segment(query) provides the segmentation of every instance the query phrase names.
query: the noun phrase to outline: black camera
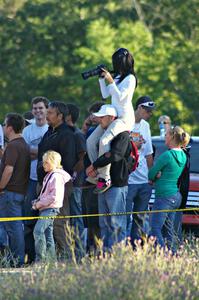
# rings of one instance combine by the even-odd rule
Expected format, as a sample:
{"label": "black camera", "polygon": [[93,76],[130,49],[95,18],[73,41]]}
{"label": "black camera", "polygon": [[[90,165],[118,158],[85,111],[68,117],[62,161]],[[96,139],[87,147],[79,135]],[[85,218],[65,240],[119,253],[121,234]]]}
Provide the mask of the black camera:
{"label": "black camera", "polygon": [[95,68],[84,72],[82,73],[81,74],[84,80],[88,79],[90,77],[96,76],[100,76],[103,71],[102,69],[106,69],[106,66],[102,64],[100,65],[99,65]]}

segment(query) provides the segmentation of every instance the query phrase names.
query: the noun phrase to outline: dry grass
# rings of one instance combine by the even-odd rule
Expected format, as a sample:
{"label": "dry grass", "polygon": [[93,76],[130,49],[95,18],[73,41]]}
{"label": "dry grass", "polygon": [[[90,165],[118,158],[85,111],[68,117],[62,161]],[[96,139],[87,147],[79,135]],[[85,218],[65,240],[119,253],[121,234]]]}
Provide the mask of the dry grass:
{"label": "dry grass", "polygon": [[96,299],[135,299],[172,300],[184,299],[199,300],[199,239],[192,239],[186,242],[175,257],[165,253],[159,249],[154,250],[152,243],[146,243],[142,249],[139,245],[136,252],[133,252],[130,246],[118,245],[114,248],[112,255],[108,255],[104,258],[90,257],[84,257],[80,265],[74,262],[50,263],[41,265],[37,265],[23,269],[18,269],[10,271],[9,269],[1,269],[0,288],[0,299],[12,300],[19,299],[27,300],[44,299],[48,300],[65,299],[69,300],[72,299],[85,300]]}

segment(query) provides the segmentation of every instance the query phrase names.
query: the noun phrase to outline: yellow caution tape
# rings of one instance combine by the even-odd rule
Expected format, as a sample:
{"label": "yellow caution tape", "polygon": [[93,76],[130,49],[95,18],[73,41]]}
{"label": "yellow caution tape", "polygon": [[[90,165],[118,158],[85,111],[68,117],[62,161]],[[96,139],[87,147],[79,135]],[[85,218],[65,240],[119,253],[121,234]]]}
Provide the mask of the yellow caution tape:
{"label": "yellow caution tape", "polygon": [[169,209],[161,210],[152,210],[132,212],[119,212],[115,213],[97,214],[74,215],[66,216],[44,216],[24,217],[4,217],[0,218],[0,222],[11,221],[21,221],[28,220],[53,219],[66,219],[92,217],[112,216],[130,215],[139,214],[149,214],[163,212],[178,212],[195,211],[199,211],[199,208],[186,208],[182,209],[178,209],[168,210]]}

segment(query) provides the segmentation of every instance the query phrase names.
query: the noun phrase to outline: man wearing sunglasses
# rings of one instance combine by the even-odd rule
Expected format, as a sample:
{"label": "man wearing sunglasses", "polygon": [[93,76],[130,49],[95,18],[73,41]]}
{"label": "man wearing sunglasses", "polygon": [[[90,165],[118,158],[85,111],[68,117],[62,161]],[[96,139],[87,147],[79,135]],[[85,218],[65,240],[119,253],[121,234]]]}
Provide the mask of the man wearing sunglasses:
{"label": "man wearing sunglasses", "polygon": [[[151,139],[151,135],[149,123],[147,121],[152,115],[155,105],[149,96],[143,96],[137,99],[135,110],[135,124],[133,129],[131,133],[133,140],[137,146],[139,151],[139,162],[138,166],[134,172],[129,175],[128,186],[127,204],[126,208],[127,212],[136,211],[142,211],[147,210],[149,201],[151,196],[152,189],[148,182],[148,169],[152,166],[153,162],[153,151]],[[140,238],[142,234],[143,220],[137,215],[133,215],[133,220],[132,222],[129,214],[127,217],[127,236],[131,236],[131,241],[134,247],[134,241]]]}

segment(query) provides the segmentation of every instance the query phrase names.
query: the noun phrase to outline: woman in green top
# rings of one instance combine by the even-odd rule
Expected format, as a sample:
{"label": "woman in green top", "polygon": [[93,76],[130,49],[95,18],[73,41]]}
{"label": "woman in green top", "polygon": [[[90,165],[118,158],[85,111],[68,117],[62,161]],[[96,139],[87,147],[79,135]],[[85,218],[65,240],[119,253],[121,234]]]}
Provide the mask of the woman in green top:
{"label": "woman in green top", "polygon": [[[155,190],[155,201],[152,210],[173,210],[179,208],[181,201],[181,195],[179,192],[177,184],[179,176],[180,176],[184,168],[186,161],[186,156],[182,148],[186,144],[188,143],[189,136],[180,126],[176,126],[167,131],[165,137],[165,143],[169,149],[160,155],[155,164],[149,171],[149,175],[148,176],[150,181],[154,182]],[[151,236],[155,236],[157,242],[161,247],[165,247],[165,241],[168,248],[171,249],[172,244],[174,235],[174,231],[173,226],[175,216],[175,212],[160,212],[158,213],[153,213],[151,220]]]}

